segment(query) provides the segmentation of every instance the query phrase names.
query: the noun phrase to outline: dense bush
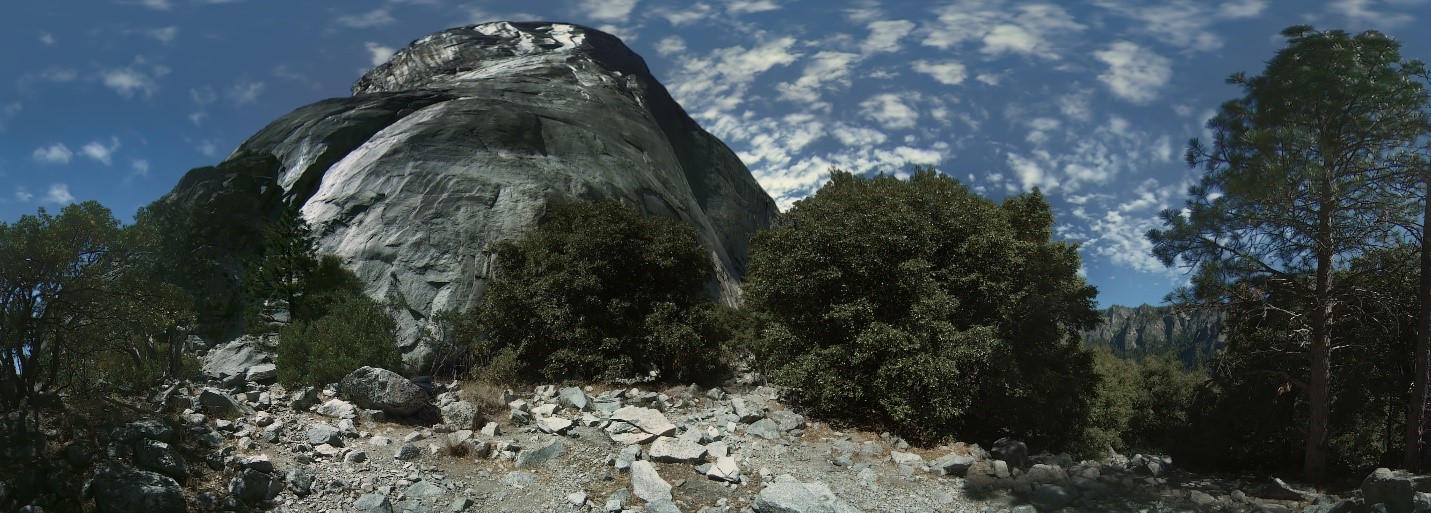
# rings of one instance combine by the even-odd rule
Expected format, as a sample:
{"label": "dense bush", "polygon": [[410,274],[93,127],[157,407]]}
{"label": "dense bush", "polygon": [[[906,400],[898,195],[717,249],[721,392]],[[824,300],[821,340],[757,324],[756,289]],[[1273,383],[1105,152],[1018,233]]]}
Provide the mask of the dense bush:
{"label": "dense bush", "polygon": [[401,362],[395,342],[395,321],[381,304],[359,293],[332,293],[329,311],[314,320],[297,320],[281,328],[277,362],[280,381],[291,384],[321,385],[336,382],[355,369],[366,366],[396,369]]}
{"label": "dense bush", "polygon": [[1105,456],[1107,450],[1145,452],[1165,454],[1184,440],[1189,411],[1195,391],[1204,381],[1205,371],[1184,369],[1179,361],[1171,355],[1138,360],[1119,358],[1106,348],[1094,349],[1094,368],[1098,378],[1091,401],[1087,424],[1082,434],[1069,449],[1076,456],[1084,458],[1099,458]]}
{"label": "dense bush", "polygon": [[554,204],[538,228],[518,240],[501,242],[494,248],[498,270],[472,314],[470,330],[458,330],[458,336],[472,346],[472,352],[485,377],[498,380],[552,380],[627,379],[658,371],[661,378],[684,381],[712,379],[719,360],[718,341],[723,339],[718,308],[704,293],[712,274],[711,259],[697,241],[693,228],[681,222],[659,217],[642,217],[632,206],[611,202]]}
{"label": "dense bush", "polygon": [[794,398],[821,415],[885,422],[914,437],[996,437],[1007,431],[1048,446],[1064,445],[1082,433],[1096,376],[1091,355],[1079,347],[1077,333],[1099,322],[1092,301],[1096,291],[1079,277],[1076,245],[1051,241],[1052,213],[1038,191],[997,204],[976,195],[955,180],[928,169],[920,169],[907,181],[888,176],[864,178],[835,170],[829,183],[782,215],[780,226],[758,235],[753,244],[745,291],[748,306],[769,321],[762,340],[754,348],[772,380],[792,388]]}

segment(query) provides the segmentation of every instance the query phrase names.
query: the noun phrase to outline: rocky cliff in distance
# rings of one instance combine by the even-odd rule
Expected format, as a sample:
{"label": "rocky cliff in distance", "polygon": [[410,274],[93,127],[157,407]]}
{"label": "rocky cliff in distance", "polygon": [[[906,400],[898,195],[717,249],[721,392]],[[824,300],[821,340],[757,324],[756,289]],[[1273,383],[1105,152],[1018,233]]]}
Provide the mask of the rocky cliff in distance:
{"label": "rocky cliff in distance", "polygon": [[1207,360],[1221,344],[1220,327],[1221,315],[1215,312],[1200,310],[1177,311],[1168,306],[1153,306],[1145,304],[1137,307],[1113,306],[1103,312],[1103,323],[1098,327],[1083,333],[1083,343],[1089,347],[1107,347],[1117,355],[1127,357],[1173,354],[1185,363],[1194,364]]}
{"label": "rocky cliff in distance", "polygon": [[718,272],[711,293],[729,305],[737,302],[751,234],[771,224],[778,209],[731,150],[695,123],[651,74],[643,60],[614,36],[574,24],[497,22],[444,30],[417,40],[355,82],[352,96],[321,101],[281,117],[244,142],[222,165],[190,172],[164,200],[194,204],[237,195],[248,197],[270,216],[287,205],[297,207],[316,231],[320,253],[337,255],[362,278],[369,296],[400,301],[408,310],[399,316],[400,342],[408,372],[420,372],[432,355],[422,336],[435,312],[465,309],[479,299],[494,265],[489,249],[495,241],[518,236],[538,224],[549,202],[619,198],[645,212],[689,222],[709,251]]}

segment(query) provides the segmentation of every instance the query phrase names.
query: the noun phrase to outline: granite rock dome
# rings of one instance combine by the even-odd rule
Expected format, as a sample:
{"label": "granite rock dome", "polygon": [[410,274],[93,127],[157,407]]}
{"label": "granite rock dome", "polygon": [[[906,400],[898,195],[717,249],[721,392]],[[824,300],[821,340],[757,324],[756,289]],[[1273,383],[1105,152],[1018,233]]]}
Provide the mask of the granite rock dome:
{"label": "granite rock dome", "polygon": [[325,100],[294,110],[253,135],[220,166],[192,171],[169,196],[189,203],[233,195],[233,187],[250,191],[246,200],[271,213],[293,205],[315,229],[320,253],[338,255],[363,281],[369,296],[398,300],[407,308],[398,318],[405,370],[418,373],[431,361],[433,349],[422,337],[434,314],[444,310],[464,310],[480,298],[495,263],[489,250],[494,242],[519,235],[537,225],[550,202],[615,198],[635,205],[645,213],[683,220],[695,228],[718,271],[710,292],[725,304],[737,304],[751,234],[771,224],[778,209],[736,155],[691,119],[649,71],[643,60],[612,35],[579,25],[539,22],[494,22],[445,30],[419,39],[358,79],[349,97]]}

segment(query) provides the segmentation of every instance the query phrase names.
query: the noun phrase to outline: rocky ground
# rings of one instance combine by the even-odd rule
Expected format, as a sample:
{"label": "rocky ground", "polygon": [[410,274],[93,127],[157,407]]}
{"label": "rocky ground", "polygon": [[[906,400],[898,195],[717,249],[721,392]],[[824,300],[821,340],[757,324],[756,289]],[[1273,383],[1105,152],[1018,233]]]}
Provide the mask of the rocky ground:
{"label": "rocky ground", "polygon": [[[1166,457],[1111,455],[1102,461],[1073,461],[1064,455],[1030,455],[1025,444],[1005,438],[986,448],[968,443],[916,448],[892,435],[836,429],[791,411],[775,388],[743,386],[703,389],[697,386],[613,388],[602,386],[500,390],[457,382],[437,384],[414,382],[382,369],[364,368],[322,391],[231,379],[172,384],[149,395],[148,416],[74,441],[52,431],[48,446],[54,457],[0,486],[0,502],[29,512],[84,510],[157,513],[189,511],[390,512],[783,512],[1045,512],[1164,511],[1311,512],[1370,511],[1364,504],[1386,502],[1388,512],[1421,510],[1431,481],[1383,470],[1369,477],[1361,490],[1346,498],[1301,491],[1282,482],[1202,478],[1179,471]],[[244,377],[271,380],[266,371]]]}

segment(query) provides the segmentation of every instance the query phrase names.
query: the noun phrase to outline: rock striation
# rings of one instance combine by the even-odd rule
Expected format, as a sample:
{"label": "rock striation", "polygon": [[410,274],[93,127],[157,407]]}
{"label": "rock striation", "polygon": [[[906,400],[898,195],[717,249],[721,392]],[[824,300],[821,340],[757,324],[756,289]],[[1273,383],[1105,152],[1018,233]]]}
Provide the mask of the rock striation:
{"label": "rock striation", "polygon": [[270,217],[287,206],[297,207],[316,231],[319,252],[338,255],[361,277],[369,296],[397,301],[406,307],[398,319],[405,372],[422,372],[436,357],[427,333],[436,312],[466,309],[480,298],[495,265],[490,245],[534,228],[552,201],[617,199],[637,206],[643,213],[681,219],[694,227],[718,271],[709,291],[726,304],[737,303],[750,235],[772,223],[777,207],[731,150],[695,123],[652,75],[642,59],[611,34],[572,24],[495,22],[446,30],[421,38],[357,80],[350,97],[325,100],[298,109],[258,131],[218,167],[193,170],[166,198],[166,202],[215,204],[205,211],[255,209]]}

